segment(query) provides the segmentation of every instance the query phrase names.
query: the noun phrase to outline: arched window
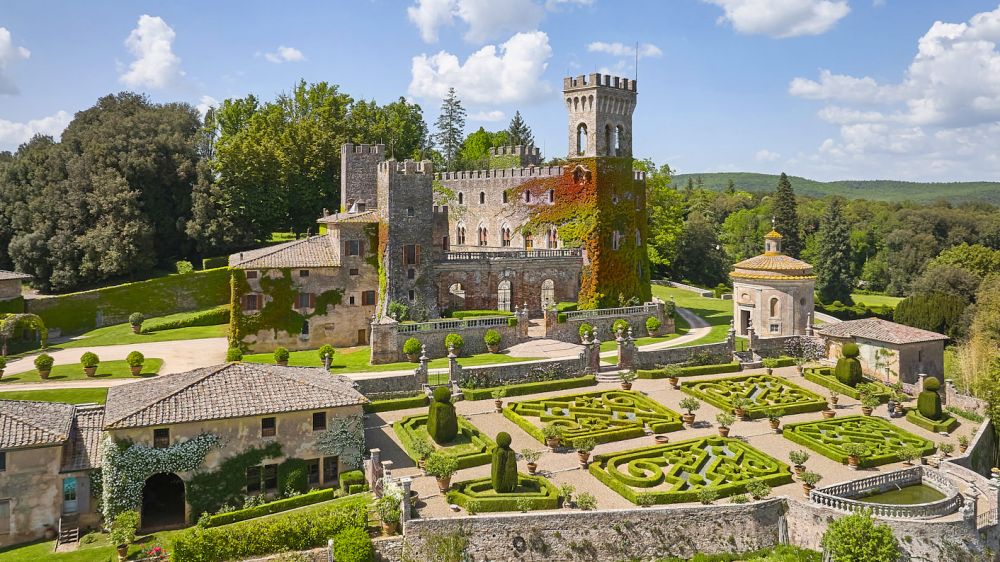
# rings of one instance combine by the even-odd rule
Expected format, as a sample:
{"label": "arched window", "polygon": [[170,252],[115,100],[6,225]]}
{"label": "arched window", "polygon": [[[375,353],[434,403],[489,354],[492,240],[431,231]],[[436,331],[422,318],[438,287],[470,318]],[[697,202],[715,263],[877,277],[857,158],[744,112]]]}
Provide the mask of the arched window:
{"label": "arched window", "polygon": [[479,203],[481,204],[485,204],[486,198],[485,192],[483,192],[481,191],[479,195]]}
{"label": "arched window", "polygon": [[531,202],[531,192],[527,190],[524,193],[524,200],[527,204]]}
{"label": "arched window", "polygon": [[460,310],[465,308],[465,303],[466,293],[461,283],[453,283],[449,289],[449,297],[451,301],[451,307],[454,309]]}
{"label": "arched window", "polygon": [[511,284],[509,280],[502,280],[498,286],[498,310],[505,311],[511,311],[511,303],[512,299],[511,290]]}
{"label": "arched window", "polygon": [[502,242],[502,246],[507,247],[511,246],[511,229],[505,224],[501,229]]}
{"label": "arched window", "polygon": [[623,126],[617,126],[615,131],[614,146],[614,152],[615,156],[622,156],[623,154],[622,147],[624,132]]}
{"label": "arched window", "polygon": [[555,303],[554,281],[551,279],[545,279],[541,286],[541,302],[543,309],[546,309],[550,306]]}
{"label": "arched window", "polygon": [[547,238],[547,248],[554,249],[558,248],[558,232],[556,227],[551,227],[548,233]]}
{"label": "arched window", "polygon": [[508,193],[505,189],[502,194],[502,201],[505,205],[506,204],[509,202],[508,199]]}
{"label": "arched window", "polygon": [[460,222],[456,228],[456,244],[461,245],[465,244],[465,239],[466,229],[464,224]]}
{"label": "arched window", "polygon": [[548,192],[548,197],[549,203],[554,203],[555,201],[555,196],[554,189],[550,189]]}
{"label": "arched window", "polygon": [[775,318],[779,316],[779,298],[771,298],[770,301],[769,312],[771,318]]}
{"label": "arched window", "polygon": [[460,204],[464,204],[464,194],[463,192],[459,192],[458,195],[458,203]]}
{"label": "arched window", "polygon": [[635,244],[637,247],[642,246],[642,242],[641,233],[639,229],[635,229]]}
{"label": "arched window", "polygon": [[485,226],[480,226],[478,229],[478,246],[488,246],[488,235],[487,230]]}
{"label": "arched window", "polygon": [[582,156],[586,152],[588,145],[588,133],[587,128],[585,124],[579,124],[577,130],[577,154]]}
{"label": "arched window", "polygon": [[616,155],[613,151],[612,134],[610,125],[606,125],[605,130],[605,146],[606,154],[610,156]]}

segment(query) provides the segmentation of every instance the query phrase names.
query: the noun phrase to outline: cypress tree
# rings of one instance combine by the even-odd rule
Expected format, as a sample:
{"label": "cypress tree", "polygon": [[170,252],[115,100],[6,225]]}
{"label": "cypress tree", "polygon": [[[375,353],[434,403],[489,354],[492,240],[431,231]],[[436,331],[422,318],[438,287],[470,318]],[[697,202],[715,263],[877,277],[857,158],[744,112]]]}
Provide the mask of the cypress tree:
{"label": "cypress tree", "polygon": [[463,144],[466,112],[454,88],[451,87],[442,102],[440,114],[435,124],[437,131],[434,137],[449,170],[453,169],[459,152]]}
{"label": "cypress tree", "polygon": [[802,249],[797,212],[797,205],[794,192],[786,174],[782,172],[774,197],[774,209],[775,229],[783,236],[782,245],[783,252],[787,255],[798,258]]}
{"label": "cypress tree", "polygon": [[532,130],[524,121],[519,111],[516,111],[514,116],[511,121],[507,132],[510,145],[521,145],[528,146],[534,144],[534,140]]}
{"label": "cypress tree", "polygon": [[821,221],[818,233],[819,247],[815,267],[817,279],[816,288],[822,302],[827,303],[838,301],[845,303],[851,303],[851,294],[854,283],[851,264],[850,229],[841,212],[841,202],[837,199],[832,199]]}

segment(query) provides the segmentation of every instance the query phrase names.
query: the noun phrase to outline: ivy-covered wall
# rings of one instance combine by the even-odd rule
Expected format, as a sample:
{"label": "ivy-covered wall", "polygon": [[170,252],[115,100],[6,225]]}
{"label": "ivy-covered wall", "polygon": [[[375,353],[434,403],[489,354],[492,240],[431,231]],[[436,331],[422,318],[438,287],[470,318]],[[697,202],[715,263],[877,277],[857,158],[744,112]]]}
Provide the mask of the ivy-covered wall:
{"label": "ivy-covered wall", "polygon": [[23,313],[25,309],[25,301],[23,297],[17,297],[13,299],[0,301],[0,314],[16,314]]}

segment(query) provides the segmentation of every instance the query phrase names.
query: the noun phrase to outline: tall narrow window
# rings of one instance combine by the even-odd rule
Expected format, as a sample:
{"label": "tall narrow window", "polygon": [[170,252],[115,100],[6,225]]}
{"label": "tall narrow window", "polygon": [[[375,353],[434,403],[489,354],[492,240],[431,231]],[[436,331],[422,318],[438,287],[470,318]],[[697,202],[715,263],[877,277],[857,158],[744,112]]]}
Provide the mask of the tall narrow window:
{"label": "tall narrow window", "polygon": [[486,203],[486,197],[485,192],[482,192],[482,190],[479,194],[479,202],[481,205]]}
{"label": "tall narrow window", "polygon": [[769,310],[771,318],[776,318],[779,314],[779,300],[776,298],[771,298],[770,303]]}
{"label": "tall narrow window", "polygon": [[261,466],[252,466],[246,468],[246,491],[248,495],[259,493],[261,491],[262,477]]}
{"label": "tall narrow window", "polygon": [[263,486],[265,490],[276,490],[278,481],[277,472],[278,464],[270,464],[263,467]]}
{"label": "tall narrow window", "polygon": [[504,204],[508,203],[508,193],[505,189],[502,194],[502,201]]}
{"label": "tall narrow window", "polygon": [[509,280],[502,280],[498,286],[498,310],[505,311],[511,311],[511,284]]}
{"label": "tall narrow window", "polygon": [[502,238],[502,246],[507,247],[511,246],[511,232],[509,227],[504,226],[501,230]]}
{"label": "tall narrow window", "polygon": [[320,459],[307,459],[306,461],[307,471],[307,479],[309,484],[314,485],[318,485],[320,482]]}
{"label": "tall narrow window", "polygon": [[587,149],[588,145],[588,137],[587,128],[585,124],[579,124],[577,130],[577,144],[576,151],[577,155],[584,155]]}
{"label": "tall narrow window", "polygon": [[463,192],[459,192],[458,195],[458,203],[460,204],[464,204],[464,194]]}
{"label": "tall narrow window", "polygon": [[533,238],[531,234],[526,234],[523,236],[524,242],[524,249],[527,251],[533,251]]}
{"label": "tall narrow window", "polygon": [[274,437],[276,434],[276,418],[272,417],[266,417],[261,419],[261,437]]}
{"label": "tall narrow window", "polygon": [[555,201],[555,194],[553,189],[548,190],[548,202],[550,203],[554,203]]}
{"label": "tall narrow window", "polygon": [[624,130],[621,125],[617,126],[615,131],[614,146],[614,156],[623,156],[624,154],[622,147],[623,142]]}
{"label": "tall narrow window", "polygon": [[339,457],[323,457],[323,482],[327,484],[337,481],[339,474]]}

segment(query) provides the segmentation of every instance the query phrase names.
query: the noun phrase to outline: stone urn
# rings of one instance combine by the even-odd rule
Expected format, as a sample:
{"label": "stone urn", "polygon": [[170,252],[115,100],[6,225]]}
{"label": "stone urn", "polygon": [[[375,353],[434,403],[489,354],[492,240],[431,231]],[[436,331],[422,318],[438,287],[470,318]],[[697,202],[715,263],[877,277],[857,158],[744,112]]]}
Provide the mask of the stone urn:
{"label": "stone urn", "polygon": [[830,419],[835,417],[836,416],[836,412],[834,410],[830,409],[825,409],[827,410],[822,411],[823,418],[826,419]]}
{"label": "stone urn", "polygon": [[770,419],[769,422],[771,428],[774,432],[778,432],[779,427],[781,422],[780,423],[780,419]]}
{"label": "stone urn", "polygon": [[863,415],[867,416],[871,416],[873,412],[873,408],[864,406],[861,408]]}
{"label": "stone urn", "polygon": [[43,370],[38,370],[39,377],[42,379],[48,379],[51,372],[51,369],[45,369]]}
{"label": "stone urn", "polygon": [[537,463],[533,462],[528,462],[526,464],[529,476],[530,475],[535,475],[537,470]]}
{"label": "stone urn", "polygon": [[736,417],[740,419],[746,419],[746,412],[744,408],[738,407],[734,408],[733,412]]}
{"label": "stone urn", "polygon": [[722,437],[728,437],[730,433],[730,427],[720,426],[718,428],[718,432],[721,438]]}
{"label": "stone urn", "polygon": [[905,410],[902,403],[898,401],[898,404],[897,402],[893,411],[896,417],[901,417],[905,414]]}
{"label": "stone urn", "polygon": [[797,365],[796,368],[799,376],[804,376],[804,366],[800,365]]}
{"label": "stone urn", "polygon": [[130,326],[133,333],[134,334],[140,334],[141,332],[141,324],[139,325],[134,325],[134,324]]}
{"label": "stone urn", "polygon": [[621,381],[620,386],[622,390],[627,391],[631,390],[632,386],[632,382],[622,382]]}
{"label": "stone urn", "polygon": [[142,370],[143,366],[141,365],[137,365],[139,366],[130,366],[130,371],[132,375],[133,376],[137,376],[141,375]]}
{"label": "stone urn", "polygon": [[677,377],[669,377],[668,381],[671,387],[675,390],[679,388],[679,378]]}
{"label": "stone urn", "polygon": [[810,493],[815,487],[816,486],[810,484],[804,483],[802,483],[802,487],[804,492],[804,496],[808,498],[810,497]]}
{"label": "stone urn", "polygon": [[440,492],[445,493],[449,490],[451,481],[451,476],[437,479],[437,484]]}
{"label": "stone urn", "polygon": [[665,444],[669,443],[669,438],[667,435],[663,434],[658,434],[654,436],[654,439],[657,444]]}
{"label": "stone urn", "polygon": [[794,471],[796,476],[800,476],[804,471],[805,473],[805,466],[801,465],[794,465],[793,468]]}
{"label": "stone urn", "polygon": [[829,401],[832,406],[836,406],[838,404],[839,398],[838,396],[830,396]]}
{"label": "stone urn", "polygon": [[501,399],[495,399],[494,401],[496,414],[497,413],[502,413],[503,409],[503,400]]}
{"label": "stone urn", "polygon": [[278,366],[287,367],[288,365],[288,361],[286,360],[282,361],[277,361],[276,364]]}
{"label": "stone urn", "polygon": [[577,452],[579,463],[582,468],[586,468],[588,464],[591,452],[587,451],[582,451],[578,450]]}
{"label": "stone urn", "polygon": [[660,330],[658,329],[652,330],[647,328],[647,332],[649,337],[658,337]]}
{"label": "stone urn", "polygon": [[128,547],[127,543],[122,545],[117,545],[116,548],[118,560],[122,561],[126,560],[128,552]]}
{"label": "stone urn", "polygon": [[560,438],[546,438],[546,444],[550,449],[555,450],[560,446],[561,440]]}
{"label": "stone urn", "polygon": [[860,458],[856,455],[848,455],[848,465],[849,469],[854,470],[859,470]]}
{"label": "stone urn", "polygon": [[96,374],[97,368],[96,366],[94,367],[86,367],[83,369],[87,377],[94,377]]}
{"label": "stone urn", "polygon": [[382,530],[384,535],[389,536],[395,535],[398,531],[399,523],[395,522],[388,523],[383,521],[381,524]]}
{"label": "stone urn", "polygon": [[499,352],[500,348],[501,347],[497,344],[493,345],[487,345],[487,348],[489,352],[495,354]]}
{"label": "stone urn", "polygon": [[408,354],[404,354],[409,362],[418,362],[419,358],[419,354],[417,353],[412,353]]}

